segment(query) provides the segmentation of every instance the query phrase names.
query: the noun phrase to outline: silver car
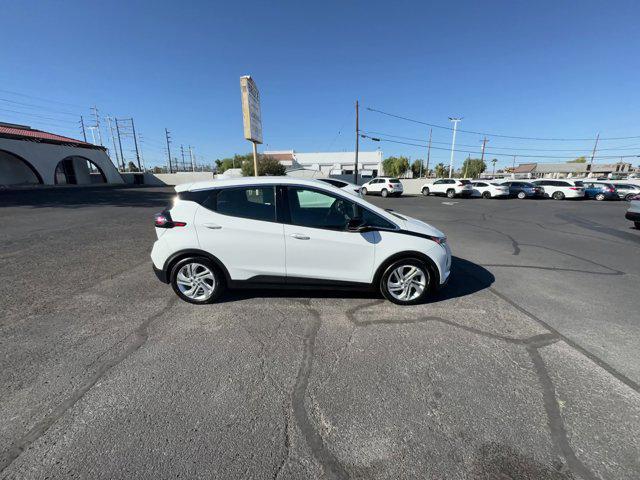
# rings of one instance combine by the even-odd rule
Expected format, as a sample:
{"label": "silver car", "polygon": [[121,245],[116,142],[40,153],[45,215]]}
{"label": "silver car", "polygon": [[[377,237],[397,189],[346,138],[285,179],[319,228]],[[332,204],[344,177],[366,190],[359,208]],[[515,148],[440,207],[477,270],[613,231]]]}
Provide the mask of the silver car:
{"label": "silver car", "polygon": [[640,186],[633,184],[627,184],[615,183],[614,185],[616,189],[620,198],[625,200],[630,201],[632,197],[636,196],[636,195],[640,194]]}

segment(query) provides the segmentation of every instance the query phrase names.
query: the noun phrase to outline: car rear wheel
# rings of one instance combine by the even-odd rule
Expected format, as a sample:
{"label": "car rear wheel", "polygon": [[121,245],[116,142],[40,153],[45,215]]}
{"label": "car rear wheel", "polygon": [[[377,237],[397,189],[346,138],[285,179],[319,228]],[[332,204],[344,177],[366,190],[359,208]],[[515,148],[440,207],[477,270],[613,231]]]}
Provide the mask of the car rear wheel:
{"label": "car rear wheel", "polygon": [[386,189],[382,189],[381,194],[381,196],[386,198],[388,195],[388,190]]}
{"label": "car rear wheel", "polygon": [[640,221],[635,221],[634,224],[635,228],[640,230]]}
{"label": "car rear wheel", "polygon": [[366,196],[368,192],[367,188],[362,186],[361,191],[362,196]]}
{"label": "car rear wheel", "polygon": [[182,299],[187,302],[195,304],[204,304],[211,303],[218,299],[224,289],[224,280],[218,269],[213,265],[211,261],[204,257],[190,257],[181,260],[172,268],[171,275],[171,284],[176,294]]}
{"label": "car rear wheel", "polygon": [[553,193],[552,197],[556,200],[563,200],[565,197],[564,193],[560,192],[561,191],[557,191]]}
{"label": "car rear wheel", "polygon": [[422,191],[422,195],[427,196],[429,195],[430,191],[428,187],[423,187],[421,193]]}
{"label": "car rear wheel", "polygon": [[446,191],[446,196],[451,199],[455,197],[455,190],[451,189],[450,189]]}
{"label": "car rear wheel", "polygon": [[482,197],[485,199],[490,199],[492,196],[490,192],[488,191],[486,191],[482,193]]}
{"label": "car rear wheel", "polygon": [[601,193],[595,195],[595,200],[599,201],[603,201],[605,199],[605,195]]}
{"label": "car rear wheel", "polygon": [[385,271],[380,280],[380,289],[385,298],[394,303],[401,305],[412,305],[421,303],[426,299],[429,294],[431,285],[431,276],[428,268],[425,263],[417,259],[411,258],[399,260],[391,264]]}
{"label": "car rear wheel", "polygon": [[526,196],[525,192],[522,191],[518,193],[517,196],[518,199],[525,199],[526,197]]}

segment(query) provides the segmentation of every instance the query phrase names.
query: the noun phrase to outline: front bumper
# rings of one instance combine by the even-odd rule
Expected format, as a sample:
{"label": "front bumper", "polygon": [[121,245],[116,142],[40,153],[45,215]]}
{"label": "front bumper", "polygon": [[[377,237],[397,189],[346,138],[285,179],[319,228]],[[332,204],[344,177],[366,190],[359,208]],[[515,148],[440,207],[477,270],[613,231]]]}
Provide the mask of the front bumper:
{"label": "front bumper", "polygon": [[640,214],[639,212],[627,211],[625,215],[625,218],[628,220],[635,222],[639,222],[640,220]]}

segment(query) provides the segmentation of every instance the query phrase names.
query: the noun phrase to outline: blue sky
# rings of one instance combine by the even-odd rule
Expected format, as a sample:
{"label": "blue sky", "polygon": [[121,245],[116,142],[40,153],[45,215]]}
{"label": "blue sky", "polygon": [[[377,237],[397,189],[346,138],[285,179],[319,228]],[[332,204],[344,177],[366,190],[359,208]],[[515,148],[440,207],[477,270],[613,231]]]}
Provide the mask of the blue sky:
{"label": "blue sky", "polygon": [[[78,137],[75,113],[89,115],[88,107],[96,104],[102,113],[135,118],[148,164],[164,163],[163,138],[165,126],[172,130],[174,156],[180,144],[193,145],[201,160],[209,161],[236,153],[250,152],[250,144],[243,139],[238,77],[251,73],[261,90],[265,149],[294,149],[300,151],[353,150],[354,100],[362,104],[361,129],[426,140],[429,127],[366,111],[370,107],[435,124],[447,125],[449,116],[464,116],[460,129],[517,136],[577,138],[640,136],[640,58],[639,3],[582,1],[414,2],[387,1],[259,2],[15,2],[4,1],[0,59],[0,120],[21,123]],[[592,141],[549,142],[490,137],[486,152],[548,155],[544,158],[518,157],[518,162],[589,153]],[[362,140],[362,150],[381,148],[386,155],[425,156],[425,147]],[[601,155],[640,155],[640,138],[601,141]],[[481,134],[459,133],[457,161],[480,149]],[[446,149],[452,132],[434,129],[434,147]],[[432,162],[449,162],[448,150],[432,150]],[[513,160],[499,155],[499,167]],[[532,149],[563,149],[555,153]]]}

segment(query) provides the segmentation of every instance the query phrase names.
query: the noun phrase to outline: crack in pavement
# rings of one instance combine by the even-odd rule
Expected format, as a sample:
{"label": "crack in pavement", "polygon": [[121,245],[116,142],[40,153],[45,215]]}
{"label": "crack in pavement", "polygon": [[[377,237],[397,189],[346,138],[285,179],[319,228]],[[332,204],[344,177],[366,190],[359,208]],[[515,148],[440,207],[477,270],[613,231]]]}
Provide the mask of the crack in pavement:
{"label": "crack in pavement", "polygon": [[133,342],[118,355],[101,363],[94,374],[75,390],[63,401],[19,439],[13,443],[11,447],[0,456],[0,474],[8,467],[33,443],[46,433],[48,429],[70,409],[108,372],[127,358],[145,344],[149,336],[149,327],[152,322],[160,317],[178,301],[178,296],[173,296],[161,309],[144,320],[129,336],[133,338]]}
{"label": "crack in pavement", "polygon": [[314,427],[311,422],[305,408],[305,398],[313,363],[316,337],[321,325],[321,317],[317,309],[311,307],[310,300],[300,302],[312,316],[312,322],[307,325],[303,339],[303,355],[292,396],[292,401],[294,416],[298,425],[312,453],[329,478],[343,479],[348,477],[347,472],[332,453],[328,449],[322,437]]}
{"label": "crack in pavement", "polygon": [[626,275],[624,272],[617,271],[609,272],[598,272],[586,270],[576,269],[572,269],[555,267],[551,267],[528,265],[500,264],[479,264],[480,266],[485,267],[493,267],[514,268],[537,269],[550,271],[569,272],[599,275],[613,276]]}

